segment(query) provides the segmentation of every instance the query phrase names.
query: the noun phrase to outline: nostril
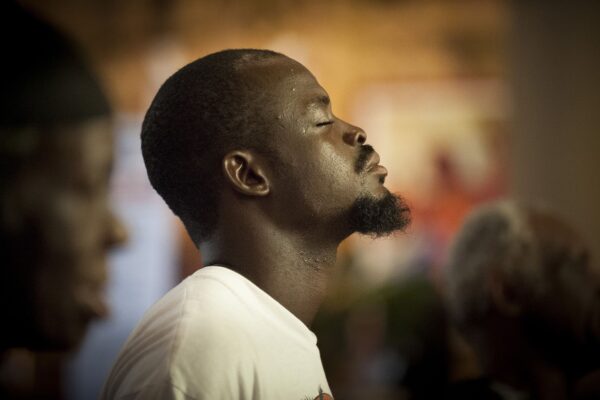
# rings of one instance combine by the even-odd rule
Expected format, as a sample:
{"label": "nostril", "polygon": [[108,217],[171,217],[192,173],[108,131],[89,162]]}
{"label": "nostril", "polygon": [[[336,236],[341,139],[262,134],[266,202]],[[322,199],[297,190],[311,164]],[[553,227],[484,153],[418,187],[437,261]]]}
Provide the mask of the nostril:
{"label": "nostril", "polygon": [[357,132],[356,142],[361,145],[363,145],[366,141],[367,138],[365,133],[361,130]]}
{"label": "nostril", "polygon": [[362,129],[355,127],[351,127],[351,129],[344,131],[343,135],[343,139],[348,145],[353,146],[357,146],[365,144],[367,137],[366,133]]}

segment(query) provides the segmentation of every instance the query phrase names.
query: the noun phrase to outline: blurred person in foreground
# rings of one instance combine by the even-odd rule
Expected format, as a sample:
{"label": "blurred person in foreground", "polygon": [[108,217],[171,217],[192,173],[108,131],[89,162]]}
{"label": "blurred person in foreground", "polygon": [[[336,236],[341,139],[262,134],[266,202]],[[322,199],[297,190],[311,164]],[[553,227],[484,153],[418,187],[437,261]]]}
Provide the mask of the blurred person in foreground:
{"label": "blurred person in foreground", "polygon": [[315,335],[309,329],[331,279],[339,243],[355,231],[380,236],[406,227],[410,214],[402,200],[385,189],[386,168],[382,167],[363,130],[334,116],[327,93],[303,65],[272,50],[224,50],[197,60],[179,70],[164,83],[146,114],[142,129],[142,149],[150,181],[172,210],[180,217],[204,258],[204,267],[182,282],[149,310],[125,344],[104,389],[103,399],[331,399],[331,392],[323,370]]}
{"label": "blurred person in foreground", "polygon": [[0,386],[6,391],[10,391],[4,377],[19,373],[11,365],[11,349],[22,348],[37,351],[74,350],[81,341],[91,320],[106,315],[107,309],[103,299],[103,287],[106,280],[106,250],[125,239],[123,228],[110,211],[108,204],[108,182],[113,156],[113,141],[107,101],[94,77],[70,42],[54,29],[11,2],[1,4],[1,37],[3,53],[0,98],[0,256],[2,260],[0,287],[0,304],[3,324],[0,330],[1,364]]}
{"label": "blurred person in foreground", "polygon": [[[491,379],[486,398],[519,399],[523,398],[546,399],[599,398],[597,372],[600,365],[600,282],[598,271],[592,267],[588,250],[578,235],[570,226],[550,212],[540,208],[530,207],[509,201],[503,201],[482,206],[468,218],[456,240],[447,267],[447,293],[451,317],[477,356],[481,370]],[[473,385],[457,382],[453,398],[470,398],[465,394],[472,393]]]}

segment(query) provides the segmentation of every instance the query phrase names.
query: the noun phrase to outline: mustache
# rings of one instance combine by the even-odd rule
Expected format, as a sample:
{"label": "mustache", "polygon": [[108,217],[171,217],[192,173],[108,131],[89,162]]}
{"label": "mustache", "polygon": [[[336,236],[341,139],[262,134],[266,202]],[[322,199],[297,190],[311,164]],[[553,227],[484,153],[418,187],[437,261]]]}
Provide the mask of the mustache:
{"label": "mustache", "polygon": [[366,144],[368,145],[362,145],[359,150],[359,154],[354,166],[355,167],[355,171],[356,173],[360,173],[364,171],[366,167],[369,157],[374,151],[374,148],[370,145]]}

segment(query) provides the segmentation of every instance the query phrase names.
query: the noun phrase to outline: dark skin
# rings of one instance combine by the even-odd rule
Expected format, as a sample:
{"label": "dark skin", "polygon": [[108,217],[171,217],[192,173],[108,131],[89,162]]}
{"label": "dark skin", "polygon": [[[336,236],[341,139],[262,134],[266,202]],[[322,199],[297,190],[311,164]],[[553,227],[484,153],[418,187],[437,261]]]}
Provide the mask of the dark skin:
{"label": "dark skin", "polygon": [[379,157],[376,153],[372,155],[364,172],[354,170],[360,147],[366,140],[365,131],[333,116],[328,95],[308,70],[298,63],[285,57],[278,57],[245,70],[245,78],[267,93],[270,100],[264,107],[264,113],[273,126],[272,149],[281,161],[274,161],[250,149],[235,149],[222,158],[222,175],[226,184],[220,198],[219,225],[211,239],[199,244],[205,263],[225,265],[245,276],[276,300],[309,327],[326,293],[336,259],[336,253],[339,243],[353,232],[348,221],[348,211],[358,196],[364,195],[380,198],[388,192],[382,182],[387,173],[384,167],[378,165]]}
{"label": "dark skin", "polygon": [[4,272],[2,303],[7,328],[0,333],[2,345],[6,347],[25,347],[44,350],[62,350],[75,348],[82,341],[90,321],[107,316],[108,307],[104,299],[104,288],[107,272],[106,252],[126,241],[126,232],[121,222],[112,212],[109,200],[109,180],[113,159],[113,143],[110,121],[106,116],[78,122],[64,123],[53,127],[53,131],[36,133],[39,144],[29,163],[20,170],[4,200],[18,223],[11,223],[7,218],[2,228],[11,241],[10,250],[5,252],[7,267]]}

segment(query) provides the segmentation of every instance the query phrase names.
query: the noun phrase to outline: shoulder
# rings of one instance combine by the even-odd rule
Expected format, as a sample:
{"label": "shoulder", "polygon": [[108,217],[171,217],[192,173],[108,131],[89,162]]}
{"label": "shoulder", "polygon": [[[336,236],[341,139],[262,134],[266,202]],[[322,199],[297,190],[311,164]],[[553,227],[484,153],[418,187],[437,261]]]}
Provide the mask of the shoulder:
{"label": "shoulder", "polygon": [[248,339],[255,321],[250,310],[244,301],[243,295],[236,286],[236,282],[228,279],[226,274],[200,274],[196,273],[185,281],[185,300],[182,304],[177,331],[177,342],[174,349],[178,357],[186,359],[187,354],[194,354],[202,358],[225,358],[230,353],[232,357],[243,355],[243,350],[249,347]]}
{"label": "shoulder", "polygon": [[204,398],[202,397],[196,397],[177,387],[170,380],[162,380],[164,381],[154,383],[143,387],[136,391],[130,392],[124,395],[117,395],[113,397],[104,397],[100,399],[102,400],[110,398],[112,400],[199,400]]}
{"label": "shoulder", "polygon": [[236,343],[242,344],[248,330],[253,324],[235,281],[230,279],[224,268],[216,269],[214,267],[201,270],[187,278],[149,309],[132,334],[129,342],[139,342],[148,347],[160,346],[171,354],[206,351],[220,343],[231,342],[227,347],[237,347]]}
{"label": "shoulder", "polygon": [[230,271],[210,269],[203,273],[196,273],[187,280],[187,297],[177,335],[177,341],[174,345],[172,358],[169,367],[170,378],[175,386],[194,396],[200,394],[206,398],[248,398],[253,389],[257,359],[257,352],[253,327],[256,322],[245,302],[243,289],[239,287],[237,279]]}
{"label": "shoulder", "polygon": [[236,286],[237,282],[228,275],[234,273],[221,267],[205,267],[187,278],[167,293],[146,312],[133,334],[136,335],[145,330],[163,330],[160,328],[169,327],[169,332],[173,332],[174,325],[188,325],[202,322],[206,328],[206,323],[214,319],[224,320],[230,314],[239,315],[240,308],[244,308],[244,301],[240,297],[239,291]]}
{"label": "shoulder", "polygon": [[170,397],[165,394],[165,398],[230,398],[219,394],[225,392],[237,399],[239,391],[252,386],[255,362],[255,349],[248,339],[253,336],[248,333],[249,318],[243,303],[235,291],[235,286],[217,274],[197,273],[189,277],[168,293],[147,312],[126,343],[111,373],[108,384],[111,392],[125,393],[129,396],[148,391],[149,395],[159,390],[155,382],[167,382],[159,389],[171,391],[179,397]]}

